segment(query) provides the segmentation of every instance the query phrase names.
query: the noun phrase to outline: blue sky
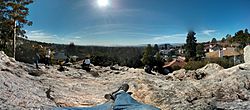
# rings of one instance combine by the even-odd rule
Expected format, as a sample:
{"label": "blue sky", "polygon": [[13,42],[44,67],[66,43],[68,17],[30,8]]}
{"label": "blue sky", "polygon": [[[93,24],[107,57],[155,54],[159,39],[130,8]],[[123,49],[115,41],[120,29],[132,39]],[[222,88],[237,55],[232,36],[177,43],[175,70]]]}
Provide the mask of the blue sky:
{"label": "blue sky", "polygon": [[189,30],[193,30],[197,33],[196,37],[199,42],[208,41],[214,37],[220,39],[228,34],[232,34],[241,29],[250,28],[250,0],[109,0],[109,5],[105,7],[101,7],[97,5],[97,0],[35,0],[35,2],[29,6],[30,10],[29,20],[33,21],[33,26],[30,27],[26,26],[27,34],[29,39],[34,40],[53,43],[68,44],[72,42],[79,45],[103,45],[107,46],[122,45],[133,45],[163,43],[184,43],[186,39],[186,35]]}

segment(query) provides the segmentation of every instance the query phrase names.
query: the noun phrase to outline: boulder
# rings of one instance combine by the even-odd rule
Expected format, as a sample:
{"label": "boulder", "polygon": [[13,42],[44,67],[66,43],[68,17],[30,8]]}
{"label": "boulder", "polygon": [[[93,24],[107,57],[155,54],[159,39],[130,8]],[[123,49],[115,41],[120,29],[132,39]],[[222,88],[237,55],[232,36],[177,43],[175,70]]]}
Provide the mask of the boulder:
{"label": "boulder", "polygon": [[112,70],[120,70],[120,66],[117,64],[114,65],[109,68]]}
{"label": "boulder", "polygon": [[46,73],[40,70],[31,70],[27,73],[30,75],[35,76],[41,76],[42,74],[46,74]]}
{"label": "boulder", "polygon": [[244,59],[245,63],[250,63],[250,45],[249,45],[245,47],[244,50]]}
{"label": "boulder", "polygon": [[212,74],[220,72],[219,71],[224,69],[224,68],[217,64],[214,63],[208,64],[202,68],[201,68],[195,71],[197,72],[201,72],[207,74]]}

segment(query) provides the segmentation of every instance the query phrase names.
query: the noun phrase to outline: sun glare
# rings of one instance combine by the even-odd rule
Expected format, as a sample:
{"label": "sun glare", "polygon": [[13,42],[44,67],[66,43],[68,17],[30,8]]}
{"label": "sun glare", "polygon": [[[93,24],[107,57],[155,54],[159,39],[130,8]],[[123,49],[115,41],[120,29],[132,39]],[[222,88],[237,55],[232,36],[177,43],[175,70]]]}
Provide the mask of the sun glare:
{"label": "sun glare", "polygon": [[109,6],[110,3],[109,0],[97,0],[97,3],[99,7],[105,7]]}

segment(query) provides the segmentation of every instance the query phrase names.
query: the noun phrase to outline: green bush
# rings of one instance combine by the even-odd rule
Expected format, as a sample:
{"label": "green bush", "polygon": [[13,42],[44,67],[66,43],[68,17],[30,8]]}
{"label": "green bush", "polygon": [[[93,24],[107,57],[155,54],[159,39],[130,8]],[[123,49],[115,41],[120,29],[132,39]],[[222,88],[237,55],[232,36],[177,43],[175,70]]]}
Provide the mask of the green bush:
{"label": "green bush", "polygon": [[177,66],[174,66],[172,67],[173,71],[180,70],[181,68],[182,67],[175,65]]}
{"label": "green bush", "polygon": [[195,70],[203,67],[209,62],[203,61],[191,61],[187,62],[187,63],[184,67],[184,69],[189,70]]}
{"label": "green bush", "polygon": [[233,66],[234,66],[233,58],[216,58],[212,59],[207,59],[203,61],[191,61],[187,62],[187,63],[184,67],[184,69],[189,70],[194,70],[204,67],[206,64],[211,63],[215,63],[223,67],[224,68],[229,68]]}
{"label": "green bush", "polygon": [[224,68],[229,68],[233,66],[234,66],[233,58],[214,58],[216,59],[211,59],[210,58],[209,63],[214,63],[218,64]]}

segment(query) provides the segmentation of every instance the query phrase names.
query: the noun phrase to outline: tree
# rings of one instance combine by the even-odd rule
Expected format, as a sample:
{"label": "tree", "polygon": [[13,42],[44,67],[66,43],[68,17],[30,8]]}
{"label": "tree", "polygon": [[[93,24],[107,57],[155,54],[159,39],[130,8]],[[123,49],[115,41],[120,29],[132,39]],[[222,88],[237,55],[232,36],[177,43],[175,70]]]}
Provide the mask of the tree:
{"label": "tree", "polygon": [[25,30],[21,29],[26,25],[31,26],[32,24],[33,23],[25,18],[29,15],[29,10],[26,6],[34,2],[32,1],[34,0],[0,0],[0,4],[1,12],[0,17],[1,15],[1,21],[5,28],[2,30],[1,28],[1,33],[2,35],[2,31],[7,31],[8,36],[13,36],[13,56],[15,59],[16,36],[21,36],[25,37],[24,33],[25,34],[26,33]]}
{"label": "tree", "polygon": [[153,53],[155,56],[158,51],[159,53],[159,48],[157,44],[155,44],[153,48]]}
{"label": "tree", "polygon": [[240,44],[238,47],[239,49],[243,49],[248,43],[249,37],[248,29],[245,29],[245,31],[241,30],[234,34],[236,35],[232,38],[234,38],[234,42],[236,42]]}
{"label": "tree", "polygon": [[143,64],[148,65],[152,65],[153,60],[154,58],[153,49],[151,45],[149,43],[148,46],[144,49],[143,54],[143,56],[141,60]]}
{"label": "tree", "polygon": [[212,38],[211,43],[217,43],[217,42],[216,38]]}
{"label": "tree", "polygon": [[205,56],[204,47],[204,45],[202,44],[198,44],[196,48],[196,54],[197,58],[201,59],[201,58]]}
{"label": "tree", "polygon": [[72,41],[69,45],[68,47],[67,45],[66,51],[66,55],[69,56],[77,55],[78,51],[77,53],[77,48],[73,42]]}
{"label": "tree", "polygon": [[228,34],[226,36],[226,41],[230,43],[231,45],[233,42],[233,40],[232,35]]}
{"label": "tree", "polygon": [[197,34],[193,31],[189,31],[187,37],[185,47],[185,55],[187,59],[194,58],[196,57],[196,50],[197,42],[196,44],[197,41],[195,35]]}
{"label": "tree", "polygon": [[247,46],[248,45],[250,44],[250,35],[248,31],[248,29],[245,29],[246,42]]}
{"label": "tree", "polygon": [[246,28],[244,33],[248,35],[249,34],[248,29],[247,30]]}
{"label": "tree", "polygon": [[221,40],[221,42],[225,42],[227,40],[223,37]]}

